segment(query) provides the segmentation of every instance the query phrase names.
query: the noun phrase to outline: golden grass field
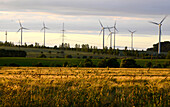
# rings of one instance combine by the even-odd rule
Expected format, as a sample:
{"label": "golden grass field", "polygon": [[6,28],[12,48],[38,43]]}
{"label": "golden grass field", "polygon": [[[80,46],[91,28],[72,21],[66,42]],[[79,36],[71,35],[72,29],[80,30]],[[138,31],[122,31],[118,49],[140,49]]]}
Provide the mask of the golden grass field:
{"label": "golden grass field", "polygon": [[63,67],[59,68],[53,67],[0,67],[0,106],[112,106],[116,107],[125,106],[155,106],[155,107],[159,106],[168,107],[170,104],[170,69],[155,69],[151,68],[150,70],[147,68],[93,68],[75,68]]}

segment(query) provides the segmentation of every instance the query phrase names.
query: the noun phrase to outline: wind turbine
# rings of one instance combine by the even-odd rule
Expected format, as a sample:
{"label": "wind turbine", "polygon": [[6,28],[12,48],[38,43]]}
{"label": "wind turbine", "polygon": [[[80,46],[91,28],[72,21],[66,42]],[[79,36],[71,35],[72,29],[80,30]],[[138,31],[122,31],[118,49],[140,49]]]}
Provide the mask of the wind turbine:
{"label": "wind turbine", "polygon": [[22,36],[23,30],[30,30],[28,29],[23,27],[19,19],[19,22],[20,28],[17,32],[21,31],[21,47],[22,45]]}
{"label": "wind turbine", "polygon": [[103,50],[104,48],[104,39],[105,33],[105,29],[112,28],[114,27],[104,27],[99,19],[99,22],[102,28],[99,35],[103,32]]}
{"label": "wind turbine", "polygon": [[63,23],[62,36],[62,45],[64,49],[64,39],[65,35],[64,37],[65,30],[64,27],[64,23]]}
{"label": "wind turbine", "polygon": [[46,27],[44,21],[43,23],[43,29],[42,27],[41,31],[44,30],[44,48],[45,46],[45,37],[46,29],[50,29]]}
{"label": "wind turbine", "polygon": [[7,41],[7,31],[5,32],[6,38],[6,43]]}
{"label": "wind turbine", "polygon": [[116,30],[118,32],[117,28],[116,27],[116,20],[114,25],[113,29],[114,27],[114,32],[111,32],[110,28],[108,28],[110,33],[109,35],[110,37],[110,47],[112,47],[112,34],[114,34],[114,50],[115,48],[115,42]]}
{"label": "wind turbine", "polygon": [[161,21],[160,23],[155,23],[157,22],[148,21],[151,23],[159,26],[159,40],[158,53],[159,55],[161,52],[161,29],[163,21],[165,20],[167,16],[165,16]]}
{"label": "wind turbine", "polygon": [[131,50],[133,50],[133,35],[136,31],[137,30],[133,31],[128,30],[131,34]]}

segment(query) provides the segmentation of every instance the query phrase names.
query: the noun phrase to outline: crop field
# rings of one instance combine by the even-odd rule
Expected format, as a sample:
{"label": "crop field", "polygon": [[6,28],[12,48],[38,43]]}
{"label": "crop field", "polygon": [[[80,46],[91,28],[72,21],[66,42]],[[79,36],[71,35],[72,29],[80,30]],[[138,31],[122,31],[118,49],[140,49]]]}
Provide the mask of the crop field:
{"label": "crop field", "polygon": [[150,68],[152,69],[144,68],[129,68],[131,69],[123,68],[82,68],[74,67],[76,68],[66,67],[6,67],[0,67],[0,106],[107,106],[122,107],[126,106],[133,107],[131,106],[150,107],[168,107],[170,104],[170,76],[170,69],[162,69]]}

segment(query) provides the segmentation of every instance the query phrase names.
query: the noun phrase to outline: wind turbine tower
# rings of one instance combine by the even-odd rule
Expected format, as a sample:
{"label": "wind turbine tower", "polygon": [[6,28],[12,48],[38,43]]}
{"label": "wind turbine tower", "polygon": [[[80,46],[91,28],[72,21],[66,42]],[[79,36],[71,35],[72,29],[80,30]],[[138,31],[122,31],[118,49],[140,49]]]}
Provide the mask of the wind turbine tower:
{"label": "wind turbine tower", "polygon": [[116,27],[116,20],[114,25],[113,29],[114,27],[114,32],[111,32],[110,28],[108,28],[110,33],[109,35],[110,37],[110,47],[112,47],[112,34],[114,34],[114,50],[115,48],[115,40],[116,32],[118,32],[118,31]]}
{"label": "wind turbine tower", "polygon": [[104,48],[104,39],[105,33],[105,29],[112,28],[114,27],[104,27],[100,20],[99,21],[99,22],[102,28],[99,35],[103,32],[103,50]]}
{"label": "wind turbine tower", "polygon": [[150,23],[154,24],[159,26],[159,41],[158,50],[158,54],[162,53],[161,52],[161,33],[162,33],[161,29],[163,21],[165,20],[167,16],[166,16],[160,21],[162,22],[158,23],[150,21]]}
{"label": "wind turbine tower", "polygon": [[64,23],[63,23],[62,36],[62,46],[64,49],[64,36],[65,38],[64,33],[65,35]]}
{"label": "wind turbine tower", "polygon": [[45,46],[45,37],[46,29],[50,29],[46,27],[44,21],[43,23],[43,29],[42,27],[41,31],[44,30],[44,48]]}
{"label": "wind turbine tower", "polygon": [[7,41],[7,30],[5,33],[6,39],[6,43]]}
{"label": "wind turbine tower", "polygon": [[23,30],[30,30],[28,29],[23,27],[19,19],[19,23],[20,27],[18,31],[17,32],[21,31],[21,47],[22,45],[22,36]]}
{"label": "wind turbine tower", "polygon": [[131,50],[133,50],[133,34],[137,31],[132,31],[128,30],[131,34]]}

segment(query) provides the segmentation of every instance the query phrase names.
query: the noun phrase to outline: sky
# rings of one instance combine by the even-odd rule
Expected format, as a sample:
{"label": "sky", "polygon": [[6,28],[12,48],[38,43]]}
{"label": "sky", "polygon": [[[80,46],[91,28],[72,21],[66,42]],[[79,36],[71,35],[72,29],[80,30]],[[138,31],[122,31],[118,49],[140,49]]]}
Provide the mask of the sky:
{"label": "sky", "polygon": [[[5,41],[5,31],[8,31],[8,41],[18,44],[20,40],[20,32],[16,33],[20,26],[19,25],[18,20],[20,20],[23,26],[30,30],[24,30],[23,35],[23,43],[32,44],[38,42],[41,46],[43,43],[43,31],[40,31],[43,26],[43,21],[49,29],[46,32],[46,46],[51,46],[58,45],[62,43],[62,25],[64,21],[65,27],[65,43],[69,43],[73,48],[77,44],[88,44],[91,46],[97,46],[98,48],[102,48],[103,39],[102,35],[99,35],[101,28],[99,21],[100,19],[104,26],[113,26],[116,20],[118,31],[116,35],[116,48],[124,48],[126,45],[129,49],[131,45],[131,38],[128,29],[137,31],[134,35],[134,49],[141,49],[145,50],[147,48],[152,47],[152,45],[158,42],[158,26],[152,24],[147,21],[154,21],[158,23],[162,20],[165,16],[170,14],[170,0],[21,0],[0,0],[0,41]],[[163,23],[162,28],[162,34],[161,41],[170,41],[170,16],[168,16]],[[110,31],[106,30],[105,39],[105,46],[110,46],[110,39],[108,36],[109,32]]]}

